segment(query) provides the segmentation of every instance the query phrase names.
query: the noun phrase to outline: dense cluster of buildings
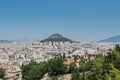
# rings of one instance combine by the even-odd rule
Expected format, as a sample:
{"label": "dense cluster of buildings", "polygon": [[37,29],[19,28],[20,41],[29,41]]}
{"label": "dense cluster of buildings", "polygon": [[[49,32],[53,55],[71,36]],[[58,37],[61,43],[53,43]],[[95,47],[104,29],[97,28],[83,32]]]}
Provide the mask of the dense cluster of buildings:
{"label": "dense cluster of buildings", "polygon": [[87,59],[88,59],[91,55],[90,60],[94,59],[97,54],[101,54],[106,55],[106,51],[107,53],[108,49],[110,49],[114,48],[114,44],[110,43],[93,43],[77,42],[72,42],[74,43],[68,42],[43,42],[43,43],[36,41],[32,42],[20,42],[4,43],[0,43],[0,68],[2,68],[6,70],[6,78],[10,79],[14,78],[19,75],[19,80],[21,80],[21,71],[20,67],[23,65],[25,65],[29,64],[30,61],[33,60],[39,63],[40,62],[47,61],[54,58],[54,56],[58,54],[63,54],[63,52],[66,56],[67,57],[72,57],[73,55],[77,55],[82,56]]}

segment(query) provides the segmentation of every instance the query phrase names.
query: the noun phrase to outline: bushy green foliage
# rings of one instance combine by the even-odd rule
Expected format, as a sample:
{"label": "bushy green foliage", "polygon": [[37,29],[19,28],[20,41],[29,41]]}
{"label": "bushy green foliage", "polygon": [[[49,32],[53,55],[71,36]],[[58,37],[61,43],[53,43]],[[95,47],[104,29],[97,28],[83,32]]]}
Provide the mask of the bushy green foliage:
{"label": "bushy green foliage", "polygon": [[76,66],[75,62],[74,62],[70,64],[69,67],[69,72],[71,72],[71,73],[75,71],[76,67]]}
{"label": "bushy green foliage", "polygon": [[1,68],[0,69],[0,78],[4,78],[5,76],[5,70]]}
{"label": "bushy green foliage", "polygon": [[45,63],[41,63],[39,64],[35,62],[32,61],[29,65],[25,65],[21,67],[22,71],[23,79],[28,80],[38,80],[43,77],[46,72],[47,68],[46,70],[46,64]]}
{"label": "bushy green foliage", "polygon": [[78,72],[74,73],[76,72],[72,73],[72,80],[80,80],[80,73]]}
{"label": "bushy green foliage", "polygon": [[47,66],[50,70],[50,75],[57,75],[66,73],[67,67],[64,63],[64,60],[60,58],[56,58],[58,59],[55,59],[48,61]]}
{"label": "bushy green foliage", "polygon": [[118,45],[115,45],[115,50],[119,52],[120,52],[120,45],[116,44]]}
{"label": "bushy green foliage", "polygon": [[[45,74],[45,73],[49,73],[49,75],[55,76],[53,75],[58,75],[66,73],[67,67],[64,63],[64,59],[61,57],[57,57],[54,59],[50,60],[47,62],[43,62],[39,63],[39,64],[33,61],[28,65],[24,65],[21,67],[22,71],[23,79],[28,80],[38,80],[42,78]],[[53,79],[51,80],[55,80],[57,79]]]}
{"label": "bushy green foliage", "polygon": [[103,56],[101,55],[95,58],[92,62],[92,68],[91,68],[89,73],[87,74],[86,75],[86,80],[119,80],[120,78],[120,68],[119,70],[120,67],[117,65],[119,65],[120,57],[120,52],[116,51],[111,51],[113,52],[110,52],[106,55],[108,56]]}
{"label": "bushy green foliage", "polygon": [[72,76],[71,80],[84,80],[85,78],[84,79],[84,74],[82,74],[80,73],[78,68],[77,67],[74,71],[73,73],[72,71]]}
{"label": "bushy green foliage", "polygon": [[95,59],[91,61],[87,61],[82,58],[80,58],[80,70],[81,71],[72,73],[72,80],[78,80],[76,79],[81,80],[120,80],[120,65],[119,67],[120,61],[120,56],[119,47],[117,46],[118,47],[114,49],[116,50],[110,51],[112,52],[107,53],[107,56],[99,55],[97,55]]}

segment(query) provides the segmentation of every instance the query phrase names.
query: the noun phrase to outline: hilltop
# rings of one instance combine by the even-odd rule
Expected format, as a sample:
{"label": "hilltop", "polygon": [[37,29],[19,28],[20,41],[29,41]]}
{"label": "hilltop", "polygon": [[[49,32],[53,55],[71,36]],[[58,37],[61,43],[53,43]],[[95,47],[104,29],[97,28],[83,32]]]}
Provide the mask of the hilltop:
{"label": "hilltop", "polygon": [[58,33],[55,33],[51,35],[46,39],[42,40],[41,42],[73,42],[73,41],[67,38],[62,36],[62,35]]}

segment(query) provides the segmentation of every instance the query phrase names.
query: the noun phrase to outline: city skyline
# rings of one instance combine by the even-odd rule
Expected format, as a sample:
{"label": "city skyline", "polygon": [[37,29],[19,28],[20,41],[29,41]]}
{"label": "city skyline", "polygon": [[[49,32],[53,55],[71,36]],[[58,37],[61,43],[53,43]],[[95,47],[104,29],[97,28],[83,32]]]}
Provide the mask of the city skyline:
{"label": "city skyline", "polygon": [[105,0],[95,1],[97,0],[88,1],[84,1],[74,0],[76,1],[70,0],[59,0],[61,1],[51,0],[42,1],[36,0],[37,1],[29,0],[22,0],[18,1],[14,0],[10,1],[11,0],[7,0],[5,1],[0,1],[0,40],[15,40],[27,38],[30,39],[39,39],[41,40],[45,38],[54,33],[59,33],[66,37],[67,37],[73,40],[86,41],[96,41],[114,36],[119,35],[120,35],[120,31],[119,33],[120,27],[120,4],[119,6],[120,1],[116,0],[116,1],[109,0],[103,1]]}

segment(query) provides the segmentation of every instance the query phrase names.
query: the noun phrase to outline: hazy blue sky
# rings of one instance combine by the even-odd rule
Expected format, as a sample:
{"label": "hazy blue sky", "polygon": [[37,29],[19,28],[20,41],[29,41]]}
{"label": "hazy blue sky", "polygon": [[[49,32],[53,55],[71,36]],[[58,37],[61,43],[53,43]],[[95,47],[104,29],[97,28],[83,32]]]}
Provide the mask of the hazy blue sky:
{"label": "hazy blue sky", "polygon": [[47,37],[49,35],[57,32],[69,38],[71,38],[74,40],[96,41],[102,39],[117,35],[120,35],[120,0],[0,0],[0,39],[4,39],[13,40],[26,38],[33,39],[43,39]]}

